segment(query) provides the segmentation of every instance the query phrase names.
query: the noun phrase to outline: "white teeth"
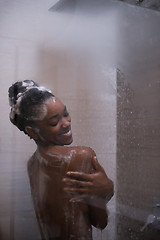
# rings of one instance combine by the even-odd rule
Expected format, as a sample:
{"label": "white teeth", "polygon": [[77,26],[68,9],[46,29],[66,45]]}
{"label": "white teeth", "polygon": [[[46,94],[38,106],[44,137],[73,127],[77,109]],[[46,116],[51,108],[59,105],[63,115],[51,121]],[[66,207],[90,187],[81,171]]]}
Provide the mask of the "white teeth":
{"label": "white teeth", "polygon": [[67,136],[71,135],[71,131],[70,129],[67,133],[63,134],[63,135]]}

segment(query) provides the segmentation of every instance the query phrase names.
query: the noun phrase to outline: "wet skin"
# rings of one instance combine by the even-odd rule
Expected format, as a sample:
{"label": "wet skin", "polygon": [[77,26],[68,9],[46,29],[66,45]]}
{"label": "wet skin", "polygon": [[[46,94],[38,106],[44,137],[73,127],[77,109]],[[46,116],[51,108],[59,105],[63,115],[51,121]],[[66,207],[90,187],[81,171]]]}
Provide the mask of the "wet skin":
{"label": "wet skin", "polygon": [[71,144],[73,140],[72,138],[71,123],[71,118],[67,110],[66,106],[64,106],[60,100],[56,98],[51,98],[46,105],[47,107],[47,114],[43,120],[35,122],[39,131],[36,141],[38,146],[47,147],[55,145],[61,145],[59,146],[67,145]]}
{"label": "wet skin", "polygon": [[32,195],[38,222],[40,226],[42,237],[44,239],[75,240],[79,240],[83,239],[88,240],[92,240],[91,227],[93,225],[102,229],[107,225],[108,218],[106,208],[106,203],[113,195],[113,182],[108,178],[103,169],[96,160],[94,151],[90,148],[86,147],[72,147],[64,146],[72,143],[71,120],[66,108],[60,100],[51,98],[46,105],[47,105],[47,114],[44,119],[36,123],[39,130],[34,133],[34,139],[37,144],[37,150],[28,163],[28,170],[30,181]]}

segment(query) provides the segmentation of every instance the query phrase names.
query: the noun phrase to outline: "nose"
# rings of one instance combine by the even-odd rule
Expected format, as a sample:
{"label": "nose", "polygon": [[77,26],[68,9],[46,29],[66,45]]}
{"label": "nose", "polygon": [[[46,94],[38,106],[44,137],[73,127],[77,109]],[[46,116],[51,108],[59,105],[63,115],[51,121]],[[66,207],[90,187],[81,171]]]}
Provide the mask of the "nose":
{"label": "nose", "polygon": [[62,125],[61,123],[62,128],[66,128],[70,127],[71,123],[71,118],[70,117],[66,118],[64,117],[62,120]]}

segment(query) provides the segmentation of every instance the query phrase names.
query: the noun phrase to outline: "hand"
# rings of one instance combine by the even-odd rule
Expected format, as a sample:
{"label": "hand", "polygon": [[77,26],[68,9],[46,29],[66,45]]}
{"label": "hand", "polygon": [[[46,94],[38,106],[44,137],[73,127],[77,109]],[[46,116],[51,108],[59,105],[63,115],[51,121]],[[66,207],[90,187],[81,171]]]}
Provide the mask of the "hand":
{"label": "hand", "polygon": [[113,187],[114,189],[113,183],[107,176],[103,168],[98,162],[96,157],[93,157],[92,162],[94,168],[96,173],[88,174],[81,172],[67,172],[67,178],[64,178],[63,181],[64,182],[66,186],[63,190],[70,194],[72,195],[72,196],[70,200],[71,202],[76,201],[87,200],[85,199],[90,198],[97,197],[106,198],[106,203],[110,200],[113,195]]}

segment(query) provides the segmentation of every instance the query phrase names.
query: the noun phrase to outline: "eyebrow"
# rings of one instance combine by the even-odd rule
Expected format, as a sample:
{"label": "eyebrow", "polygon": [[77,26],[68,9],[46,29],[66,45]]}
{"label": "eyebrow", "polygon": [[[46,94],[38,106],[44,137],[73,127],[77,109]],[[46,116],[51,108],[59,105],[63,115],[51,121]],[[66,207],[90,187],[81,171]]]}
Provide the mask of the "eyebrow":
{"label": "eyebrow", "polygon": [[[50,120],[54,118],[57,118],[59,114],[56,114],[52,116],[48,119]],[[65,112],[67,108],[65,107],[67,106],[64,106],[64,110],[63,111]]]}

